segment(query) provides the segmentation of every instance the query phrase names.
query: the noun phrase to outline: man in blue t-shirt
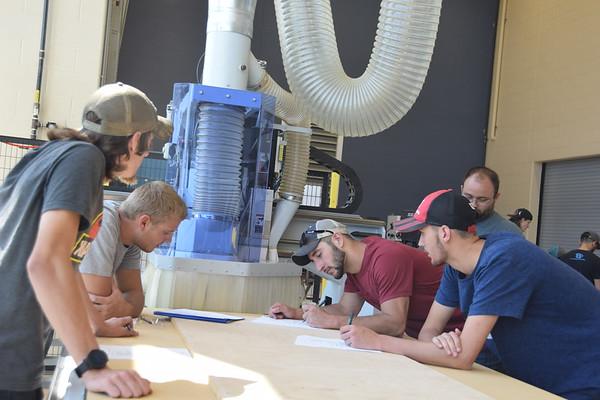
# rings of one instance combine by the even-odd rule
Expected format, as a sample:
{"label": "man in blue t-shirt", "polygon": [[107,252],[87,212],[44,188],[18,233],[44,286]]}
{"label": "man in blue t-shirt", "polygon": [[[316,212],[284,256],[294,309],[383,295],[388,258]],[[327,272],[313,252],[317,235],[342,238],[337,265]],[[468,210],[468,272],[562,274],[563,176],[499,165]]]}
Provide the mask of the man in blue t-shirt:
{"label": "man in blue t-shirt", "polygon": [[[359,326],[345,326],[340,329],[342,338],[352,347],[375,349],[402,354],[421,362],[463,369],[470,369],[488,334],[492,333],[507,373],[516,378],[569,399],[600,399],[600,347],[597,343],[600,333],[600,294],[578,273],[529,242],[511,233],[490,234],[485,240],[474,235],[472,228],[475,221],[475,212],[464,197],[450,190],[442,190],[430,194],[423,201],[412,219],[408,219],[399,230],[408,231],[417,229],[421,231],[420,245],[424,247],[433,264],[448,263],[435,300],[450,311],[459,306],[467,317],[463,332],[457,330],[434,337],[431,342],[413,341],[381,335]],[[442,312],[432,317],[443,321],[447,316]]]}

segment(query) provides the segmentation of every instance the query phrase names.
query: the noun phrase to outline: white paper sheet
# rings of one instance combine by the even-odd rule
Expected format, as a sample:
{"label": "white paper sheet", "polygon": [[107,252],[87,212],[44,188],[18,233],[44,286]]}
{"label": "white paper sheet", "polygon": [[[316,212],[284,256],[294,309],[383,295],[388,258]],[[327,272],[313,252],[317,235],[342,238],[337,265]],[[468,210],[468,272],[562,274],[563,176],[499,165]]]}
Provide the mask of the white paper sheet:
{"label": "white paper sheet", "polygon": [[[134,345],[130,346],[112,345],[100,345],[100,348],[107,353],[109,360],[134,360],[133,368],[143,377],[153,382],[158,383],[177,381],[187,381],[208,385],[208,377],[201,371],[197,362],[186,348],[166,348],[148,345]],[[75,363],[69,355],[66,360],[73,369],[75,368]]]}
{"label": "white paper sheet", "polygon": [[100,345],[100,349],[107,353],[109,359],[114,359],[131,360],[140,356],[145,357],[159,359],[163,358],[166,356],[173,355],[191,357],[189,351],[185,348],[167,348],[145,345],[126,346],[122,345]]}
{"label": "white paper sheet", "polygon": [[251,320],[251,322],[278,326],[298,328],[313,329],[320,329],[318,328],[314,328],[309,325],[303,320],[285,319],[277,319],[266,316],[262,316],[255,319]]}
{"label": "white paper sheet", "polygon": [[374,350],[369,350],[353,348],[346,345],[342,339],[338,339],[324,338],[312,336],[304,335],[297,336],[294,345],[313,347],[332,348],[342,350],[358,351],[367,352],[381,352]]}

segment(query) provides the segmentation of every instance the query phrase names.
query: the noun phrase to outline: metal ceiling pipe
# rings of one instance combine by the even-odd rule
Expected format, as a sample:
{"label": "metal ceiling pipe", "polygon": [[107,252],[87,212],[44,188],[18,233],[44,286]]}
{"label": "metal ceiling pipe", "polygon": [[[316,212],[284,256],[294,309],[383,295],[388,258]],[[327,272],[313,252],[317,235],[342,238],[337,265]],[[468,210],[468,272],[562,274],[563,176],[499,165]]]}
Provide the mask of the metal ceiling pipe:
{"label": "metal ceiling pipe", "polygon": [[[196,134],[195,167],[196,167],[193,212],[230,219],[238,219],[241,196],[241,157],[244,111],[240,108],[214,104],[205,104],[200,106],[200,116]],[[253,29],[253,22],[256,0],[210,0],[207,27],[207,33],[202,84],[209,86],[246,90],[248,82],[248,70],[247,66]]]}
{"label": "metal ceiling pipe", "polygon": [[210,0],[207,27],[207,31],[202,84],[210,86],[246,90],[248,81],[248,60],[253,32],[253,22],[256,4],[256,0]]}

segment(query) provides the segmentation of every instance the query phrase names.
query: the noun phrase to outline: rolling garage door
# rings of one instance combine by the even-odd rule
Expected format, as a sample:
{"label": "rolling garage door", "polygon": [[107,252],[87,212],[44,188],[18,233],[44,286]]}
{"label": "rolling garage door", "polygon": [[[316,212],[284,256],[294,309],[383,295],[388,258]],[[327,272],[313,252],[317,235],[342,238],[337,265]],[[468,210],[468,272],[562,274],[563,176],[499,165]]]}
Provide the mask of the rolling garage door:
{"label": "rolling garage door", "polygon": [[600,157],[583,159],[544,163],[543,179],[538,230],[538,245],[545,250],[558,247],[558,252],[565,252],[578,247],[581,233],[590,230],[600,233]]}

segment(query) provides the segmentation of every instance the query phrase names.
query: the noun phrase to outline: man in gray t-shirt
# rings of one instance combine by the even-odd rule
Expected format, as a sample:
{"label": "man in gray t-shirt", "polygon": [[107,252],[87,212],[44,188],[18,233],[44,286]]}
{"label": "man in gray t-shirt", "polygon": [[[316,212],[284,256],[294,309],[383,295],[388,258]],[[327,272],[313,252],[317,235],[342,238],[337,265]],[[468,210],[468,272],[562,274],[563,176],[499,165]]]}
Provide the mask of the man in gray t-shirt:
{"label": "man in gray t-shirt", "polygon": [[168,184],[156,181],[144,184],[133,191],[122,204],[112,201],[105,201],[102,226],[96,238],[79,268],[89,295],[96,308],[104,318],[128,316],[136,317],[140,314],[144,305],[144,296],[141,282],[140,263],[140,251],[151,252],[162,243],[169,242],[179,223],[186,217],[187,208],[184,202]]}
{"label": "man in gray t-shirt", "polygon": [[523,232],[518,228],[518,226],[511,222],[495,211],[493,211],[483,219],[478,219],[476,225],[477,236],[486,236],[491,233],[500,232],[510,232],[518,234],[523,236]]}
{"label": "man in gray t-shirt", "polygon": [[49,330],[49,323],[54,328],[77,366],[75,370],[88,391],[103,392],[112,397],[137,397],[150,393],[150,383],[133,370],[115,370],[107,367],[108,356],[99,349],[94,333],[101,336],[132,336],[136,333],[126,328],[131,322],[131,317],[104,319],[96,318],[92,304],[86,297],[81,277],[70,264],[78,265],[86,254],[98,232],[101,216],[104,182],[115,179],[126,181],[132,180],[148,152],[154,133],[169,131],[167,124],[158,119],[155,107],[145,94],[133,87],[120,83],[105,85],[94,92],[84,107],[81,130],[59,129],[47,131],[48,142],[26,154],[12,169],[0,187],[0,322],[0,399],[41,399],[45,335]]}
{"label": "man in gray t-shirt", "polygon": [[503,217],[494,210],[495,202],[500,197],[499,188],[499,179],[496,172],[486,167],[473,167],[466,173],[463,184],[461,188],[463,196],[467,198],[477,212],[476,229],[477,236],[485,236],[491,233],[500,232],[510,232],[522,235],[522,231],[513,223],[509,220]]}

